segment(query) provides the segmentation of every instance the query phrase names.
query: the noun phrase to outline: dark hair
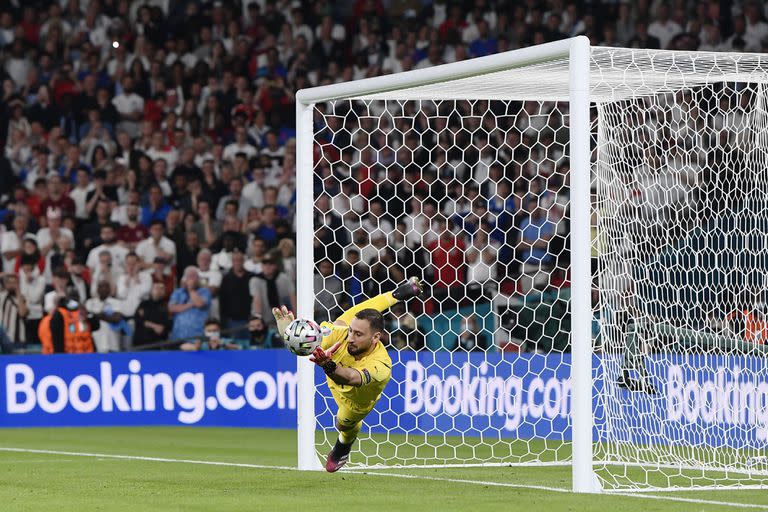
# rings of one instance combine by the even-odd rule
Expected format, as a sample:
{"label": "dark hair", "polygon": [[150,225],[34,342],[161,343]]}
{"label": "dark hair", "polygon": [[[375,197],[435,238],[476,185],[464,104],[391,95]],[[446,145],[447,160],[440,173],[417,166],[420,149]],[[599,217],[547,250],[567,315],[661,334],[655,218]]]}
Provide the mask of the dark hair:
{"label": "dark hair", "polygon": [[33,266],[38,264],[39,258],[34,255],[30,254],[22,254],[21,259],[21,266],[28,265],[33,265]]}
{"label": "dark hair", "polygon": [[221,327],[221,322],[216,318],[211,317],[206,320],[204,326],[212,325],[216,325],[220,327]]}
{"label": "dark hair", "polygon": [[384,332],[384,318],[381,312],[371,308],[367,308],[360,311],[355,314],[355,318],[362,320],[367,320],[373,332]]}

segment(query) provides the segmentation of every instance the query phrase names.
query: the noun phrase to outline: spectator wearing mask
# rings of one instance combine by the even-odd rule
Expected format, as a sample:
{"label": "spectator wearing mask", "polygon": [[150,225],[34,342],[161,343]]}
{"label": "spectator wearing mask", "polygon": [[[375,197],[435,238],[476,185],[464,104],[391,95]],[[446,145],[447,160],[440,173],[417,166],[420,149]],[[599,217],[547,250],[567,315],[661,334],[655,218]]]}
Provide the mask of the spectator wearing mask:
{"label": "spectator wearing mask", "polygon": [[205,322],[202,340],[201,337],[192,342],[185,342],[179,348],[184,351],[217,350],[237,350],[242,347],[230,338],[225,338],[221,336],[221,324],[216,318],[209,318]]}
{"label": "spectator wearing mask", "polygon": [[43,318],[38,329],[38,333],[42,346],[42,354],[67,353],[71,354],[82,353],[90,353],[94,352],[93,338],[91,333],[94,327],[98,328],[98,319],[88,317],[87,313],[80,303],[76,291],[72,288],[60,301],[55,309]]}
{"label": "spectator wearing mask", "polygon": [[249,317],[248,324],[248,329],[251,349],[268,348],[279,348],[283,347],[282,341],[274,330],[268,328],[261,315],[257,314],[253,314]]}

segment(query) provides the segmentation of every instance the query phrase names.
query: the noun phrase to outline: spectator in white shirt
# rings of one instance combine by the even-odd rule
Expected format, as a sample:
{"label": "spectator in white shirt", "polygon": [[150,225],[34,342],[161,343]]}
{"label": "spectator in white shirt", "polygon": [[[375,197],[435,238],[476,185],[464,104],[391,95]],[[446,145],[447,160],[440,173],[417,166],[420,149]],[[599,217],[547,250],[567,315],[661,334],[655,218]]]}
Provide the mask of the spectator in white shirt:
{"label": "spectator in white shirt", "polygon": [[76,186],[70,191],[69,196],[75,203],[75,217],[81,221],[88,219],[87,200],[88,193],[94,188],[90,181],[90,177],[87,169],[82,167],[77,170],[76,179]]}
{"label": "spectator in white shirt", "polygon": [[148,297],[152,286],[152,277],[147,273],[140,271],[138,254],[131,252],[126,256],[125,265],[125,273],[118,278],[117,283],[117,298],[122,301],[123,309],[123,314],[127,317],[133,317],[137,308],[141,301]]}
{"label": "spectator in white shirt", "polygon": [[96,296],[91,298],[86,301],[85,306],[88,313],[96,316],[100,321],[98,330],[92,332],[93,341],[97,351],[102,353],[109,352],[115,352],[120,350],[120,331],[114,327],[123,320],[121,301],[112,296],[112,289],[110,283],[106,281],[100,281],[97,285],[97,291]]}
{"label": "spectator in white shirt", "polygon": [[23,215],[16,215],[13,221],[13,229],[3,233],[0,242],[0,253],[2,253],[2,259],[3,263],[2,267],[4,272],[14,272],[15,268],[16,258],[21,254],[22,240],[26,232],[28,225],[28,218]]}
{"label": "spectator in white shirt", "polygon": [[117,243],[115,229],[112,224],[106,224],[101,226],[100,233],[102,244],[96,247],[89,252],[86,263],[89,268],[93,269],[97,267],[99,256],[102,251],[108,251],[111,255],[111,261],[115,269],[121,273],[124,271],[124,264],[125,258],[129,250],[125,247]]}
{"label": "spectator in white shirt", "polygon": [[212,252],[208,249],[203,249],[198,253],[197,260],[201,286],[207,287],[213,296],[217,295],[219,289],[221,284],[222,277],[222,273],[212,267]]}
{"label": "spectator in white shirt", "polygon": [[162,132],[157,131],[152,134],[152,146],[145,152],[148,157],[154,161],[161,159],[165,160],[168,167],[173,168],[178,158],[178,151],[173,147],[165,144],[164,140],[164,136]]}
{"label": "spectator in white shirt", "polygon": [[224,160],[234,161],[235,156],[239,153],[244,153],[248,160],[257,155],[258,151],[252,144],[250,144],[247,138],[247,132],[245,127],[240,126],[235,129],[235,141],[228,145],[224,148],[223,157]]}
{"label": "spectator in white shirt", "polygon": [[124,131],[133,138],[137,137],[139,133],[140,121],[142,120],[144,111],[144,99],[133,91],[134,87],[133,78],[126,74],[122,80],[122,91],[111,101],[120,116],[121,121],[118,124],[118,130]]}
{"label": "spectator in white shirt", "polygon": [[683,31],[682,27],[677,23],[669,18],[669,6],[663,3],[658,6],[656,13],[656,20],[649,24],[647,31],[650,35],[659,39],[661,48],[666,49],[670,41],[677,35]]}
{"label": "spectator in white shirt", "polygon": [[758,2],[748,2],[744,7],[744,13],[746,20],[746,36],[754,41],[757,41],[760,45],[765,44],[768,37],[768,24],[762,19]]}
{"label": "spectator in white shirt", "polygon": [[29,313],[26,318],[26,330],[28,342],[36,342],[37,338],[37,328],[39,323],[43,316],[43,299],[45,287],[45,280],[40,274],[35,257],[22,257],[20,273],[19,274],[19,289],[22,296],[25,297]]}
{"label": "spectator in white shirt", "polygon": [[71,230],[62,226],[62,214],[60,209],[49,207],[46,212],[47,227],[39,229],[37,233],[37,240],[42,256],[46,256],[49,252],[62,236],[70,240],[73,247],[74,245],[74,236]]}
{"label": "spectator in white shirt", "polygon": [[163,222],[159,220],[154,220],[150,225],[149,231],[150,237],[138,243],[136,247],[136,252],[142,261],[141,268],[149,268],[158,256],[164,258],[168,263],[172,265],[176,263],[176,246],[170,239],[164,236],[165,226]]}

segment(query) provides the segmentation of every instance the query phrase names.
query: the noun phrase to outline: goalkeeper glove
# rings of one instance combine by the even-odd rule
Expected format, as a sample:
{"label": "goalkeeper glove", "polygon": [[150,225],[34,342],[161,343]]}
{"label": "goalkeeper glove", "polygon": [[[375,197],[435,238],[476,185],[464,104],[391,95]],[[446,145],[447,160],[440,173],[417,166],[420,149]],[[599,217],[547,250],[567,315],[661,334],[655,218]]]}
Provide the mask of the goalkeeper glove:
{"label": "goalkeeper glove", "polygon": [[276,321],[278,332],[281,339],[282,339],[286,328],[295,318],[293,313],[286,306],[282,306],[279,308],[276,307],[271,310]]}
{"label": "goalkeeper glove", "polygon": [[393,297],[399,301],[405,301],[423,294],[423,284],[418,277],[412,277],[405,283],[401,285],[392,292]]}

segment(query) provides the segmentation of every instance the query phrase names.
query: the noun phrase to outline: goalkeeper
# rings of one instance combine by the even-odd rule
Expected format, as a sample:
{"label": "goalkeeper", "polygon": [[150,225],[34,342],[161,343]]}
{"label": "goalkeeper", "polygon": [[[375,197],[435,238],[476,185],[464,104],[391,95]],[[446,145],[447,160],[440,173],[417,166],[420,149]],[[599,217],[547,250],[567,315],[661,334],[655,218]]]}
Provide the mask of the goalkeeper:
{"label": "goalkeeper", "polygon": [[[332,323],[324,321],[321,325],[324,335],[321,346],[317,347],[309,359],[321,367],[327,376],[328,384],[338,408],[336,427],[339,432],[338,440],[326,459],[326,471],[335,472],[347,462],[351,448],[361,429],[362,421],[374,407],[390,378],[392,362],[381,341],[384,329],[383,312],[399,302],[408,300],[421,294],[423,290],[421,282],[414,277],[391,292],[384,293],[361,303],[346,311]],[[281,336],[295,315],[283,306],[272,310]]]}

